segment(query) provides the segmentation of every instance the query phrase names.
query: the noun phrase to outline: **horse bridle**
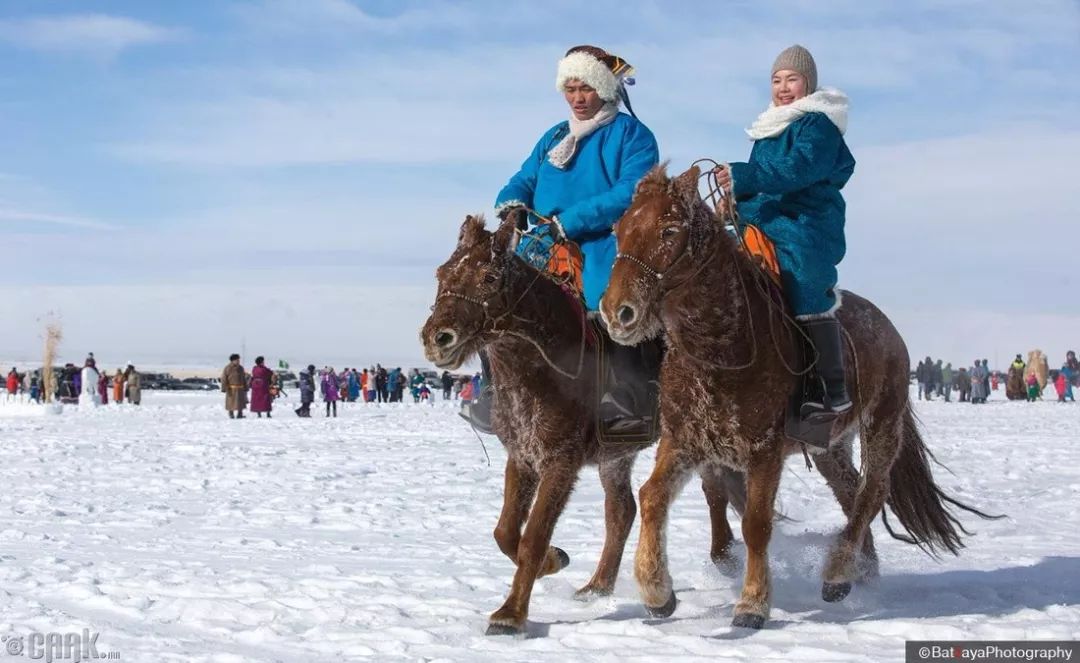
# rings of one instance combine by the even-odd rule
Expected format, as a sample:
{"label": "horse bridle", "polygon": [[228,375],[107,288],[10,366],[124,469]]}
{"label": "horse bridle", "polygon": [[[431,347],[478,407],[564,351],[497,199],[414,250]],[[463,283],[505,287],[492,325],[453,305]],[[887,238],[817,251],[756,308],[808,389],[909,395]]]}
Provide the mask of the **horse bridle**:
{"label": "horse bridle", "polygon": [[665,285],[665,278],[676,266],[680,261],[690,253],[690,238],[688,237],[679,255],[666,266],[662,271],[655,268],[639,257],[627,253],[617,252],[615,261],[626,260],[636,265],[644,272],[655,279],[664,291],[672,291],[691,281],[711,262],[717,253],[716,251],[711,252],[705,260],[700,263],[699,267],[688,276],[672,285]]}

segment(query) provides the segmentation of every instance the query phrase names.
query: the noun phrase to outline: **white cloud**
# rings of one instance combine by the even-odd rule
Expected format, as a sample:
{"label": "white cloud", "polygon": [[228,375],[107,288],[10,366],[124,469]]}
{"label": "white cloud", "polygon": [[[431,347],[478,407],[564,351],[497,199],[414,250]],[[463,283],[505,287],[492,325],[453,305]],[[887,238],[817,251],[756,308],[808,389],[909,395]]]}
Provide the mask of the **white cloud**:
{"label": "white cloud", "polygon": [[82,53],[109,58],[128,48],[176,39],[181,33],[177,30],[160,27],[150,23],[130,18],[100,14],[45,16],[0,21],[0,40],[36,51]]}
{"label": "white cloud", "polygon": [[16,209],[0,208],[0,222],[9,221],[44,225],[95,230],[116,230],[116,226],[96,220],[82,217],[42,213]]}

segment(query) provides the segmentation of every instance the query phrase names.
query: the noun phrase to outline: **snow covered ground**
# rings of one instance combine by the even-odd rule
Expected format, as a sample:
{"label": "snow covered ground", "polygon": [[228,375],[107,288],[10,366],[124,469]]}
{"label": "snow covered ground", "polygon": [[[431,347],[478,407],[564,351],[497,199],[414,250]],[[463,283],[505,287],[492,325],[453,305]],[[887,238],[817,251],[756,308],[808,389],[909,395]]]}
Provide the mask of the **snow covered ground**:
{"label": "snow covered ground", "polygon": [[[693,482],[675,504],[669,535],[671,566],[680,603],[670,620],[649,619],[639,602],[631,568],[637,528],[631,538],[615,595],[586,604],[572,600],[573,590],[587,581],[601,552],[602,496],[594,471],[584,474],[554,537],[572,558],[568,569],[536,583],[527,638],[485,638],[486,616],[503,601],[513,570],[490,536],[500,507],[504,453],[494,438],[485,438],[493,463],[487,467],[480,444],[450,405],[343,406],[339,419],[297,419],[283,402],[277,419],[229,421],[216,394],[148,393],[142,407],[66,408],[57,416],[27,405],[0,403],[0,634],[19,637],[35,632],[97,630],[99,652],[116,651],[126,661],[304,662],[361,659],[384,661],[903,661],[904,639],[1080,639],[1080,405],[1051,403],[917,404],[931,448],[955,475],[938,468],[937,478],[954,496],[1010,518],[992,522],[965,519],[976,534],[961,557],[934,561],[915,548],[893,540],[875,523],[883,578],[873,587],[859,587],[840,605],[819,600],[821,561],[842,516],[820,478],[794,457],[786,470],[779,500],[792,521],[780,523],[770,549],[774,581],[773,620],[759,633],[730,628],[730,618],[742,579],[723,578],[708,561],[708,526],[704,498]],[[634,484],[640,486],[653,462],[649,451],[638,461]]]}

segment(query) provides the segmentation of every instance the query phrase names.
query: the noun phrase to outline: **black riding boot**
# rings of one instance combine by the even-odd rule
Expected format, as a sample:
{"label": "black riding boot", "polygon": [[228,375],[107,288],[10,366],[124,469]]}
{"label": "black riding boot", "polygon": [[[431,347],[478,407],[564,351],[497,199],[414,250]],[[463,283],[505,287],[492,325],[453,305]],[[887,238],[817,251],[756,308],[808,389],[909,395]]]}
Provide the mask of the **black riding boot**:
{"label": "black riding boot", "polygon": [[615,434],[633,434],[646,431],[653,425],[654,409],[659,382],[659,370],[663,356],[663,346],[659,338],[642,342],[636,346],[624,346],[613,343],[608,350],[612,374],[600,402],[599,419],[607,425],[607,432]]}
{"label": "black riding boot", "polygon": [[824,423],[832,420],[853,406],[846,389],[843,353],[843,342],[840,325],[834,317],[800,322],[810,338],[817,351],[816,375],[824,382],[824,392],[820,401],[812,400],[803,404],[800,410],[803,419],[816,423]]}
{"label": "black riding boot", "polygon": [[479,394],[475,394],[471,403],[462,403],[459,415],[471,424],[477,431],[487,434],[494,434],[491,422],[492,409],[494,396],[494,387],[492,383],[488,357],[482,349],[479,353],[481,364],[481,382],[482,386]]}

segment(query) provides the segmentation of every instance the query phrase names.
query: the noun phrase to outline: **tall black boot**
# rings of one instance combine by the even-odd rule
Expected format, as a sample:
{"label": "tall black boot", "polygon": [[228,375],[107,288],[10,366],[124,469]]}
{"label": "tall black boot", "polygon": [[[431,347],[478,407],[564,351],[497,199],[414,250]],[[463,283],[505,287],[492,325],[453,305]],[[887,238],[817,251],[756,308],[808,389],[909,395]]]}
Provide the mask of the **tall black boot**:
{"label": "tall black boot", "polygon": [[487,434],[494,434],[491,419],[495,388],[492,382],[489,361],[486,353],[482,350],[478,353],[481,361],[481,388],[480,393],[475,395],[471,403],[463,403],[459,415],[467,421],[478,431]]}
{"label": "tall black boot", "polygon": [[817,354],[816,374],[824,383],[824,392],[820,401],[812,400],[803,404],[800,410],[803,419],[816,423],[824,423],[832,420],[853,406],[846,389],[843,354],[843,342],[839,323],[834,317],[800,322],[816,348]]}
{"label": "tall black boot", "polygon": [[608,433],[630,435],[647,432],[653,424],[659,384],[659,371],[663,357],[663,345],[661,339],[651,339],[634,346],[624,346],[613,343],[607,349],[611,373],[600,400],[599,419],[605,423]]}

